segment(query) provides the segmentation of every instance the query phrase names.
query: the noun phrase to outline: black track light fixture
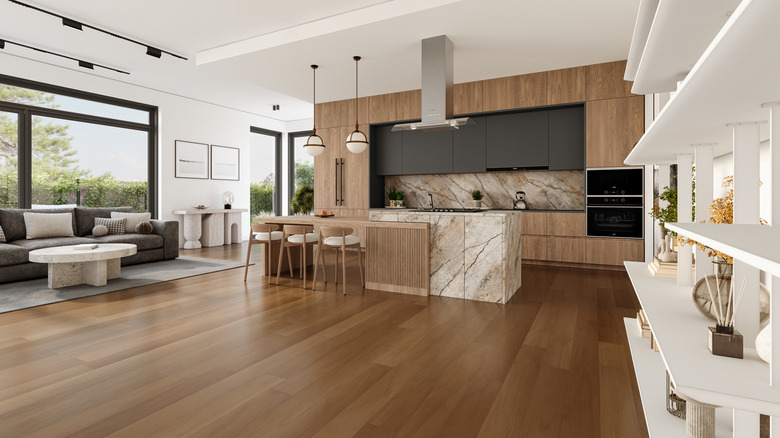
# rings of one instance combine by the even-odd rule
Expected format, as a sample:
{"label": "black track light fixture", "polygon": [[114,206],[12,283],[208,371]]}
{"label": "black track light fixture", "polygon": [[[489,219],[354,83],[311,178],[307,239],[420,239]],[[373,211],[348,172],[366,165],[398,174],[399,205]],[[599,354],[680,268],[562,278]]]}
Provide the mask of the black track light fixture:
{"label": "black track light fixture", "polygon": [[80,67],[92,70],[97,67],[123,74],[131,74],[125,71],[83,60],[51,51],[12,41],[0,39],[0,49],[4,49],[7,44],[15,45],[42,53],[51,55],[71,60],[77,62]]}
{"label": "black track light fixture", "polygon": [[96,31],[101,32],[126,41],[145,47],[147,50],[147,55],[152,56],[159,59],[163,53],[183,60],[187,60],[187,58],[177,54],[150,46],[147,44],[115,33],[110,31],[87,24],[78,21],[24,2],[13,0],[7,0],[12,3],[32,9],[61,19],[64,26],[81,31],[85,27]]}

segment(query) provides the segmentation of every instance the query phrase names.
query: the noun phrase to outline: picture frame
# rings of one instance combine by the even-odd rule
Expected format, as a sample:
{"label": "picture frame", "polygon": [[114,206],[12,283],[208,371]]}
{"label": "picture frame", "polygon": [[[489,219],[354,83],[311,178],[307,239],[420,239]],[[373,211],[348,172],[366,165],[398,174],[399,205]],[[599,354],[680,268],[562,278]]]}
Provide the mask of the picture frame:
{"label": "picture frame", "polygon": [[211,180],[227,180],[236,181],[240,180],[240,148],[215,145],[211,145]]}
{"label": "picture frame", "polygon": [[175,178],[202,179],[209,179],[209,145],[207,144],[180,140],[175,140]]}

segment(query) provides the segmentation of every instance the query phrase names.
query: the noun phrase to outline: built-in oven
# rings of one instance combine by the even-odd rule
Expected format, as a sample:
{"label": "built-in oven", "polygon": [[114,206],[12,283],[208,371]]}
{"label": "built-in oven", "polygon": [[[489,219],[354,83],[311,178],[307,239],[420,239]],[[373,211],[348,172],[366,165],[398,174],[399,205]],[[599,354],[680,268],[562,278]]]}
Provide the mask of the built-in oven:
{"label": "built-in oven", "polygon": [[644,180],[643,168],[600,168],[600,169],[586,169],[586,213],[587,235],[593,237],[643,238],[644,224],[643,192]]}

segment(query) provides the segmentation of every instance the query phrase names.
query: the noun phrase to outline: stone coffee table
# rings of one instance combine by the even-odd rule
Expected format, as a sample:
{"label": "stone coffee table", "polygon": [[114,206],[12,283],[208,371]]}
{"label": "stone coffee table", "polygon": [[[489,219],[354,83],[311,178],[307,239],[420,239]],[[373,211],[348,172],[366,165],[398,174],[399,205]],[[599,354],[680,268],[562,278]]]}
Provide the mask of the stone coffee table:
{"label": "stone coffee table", "polygon": [[138,248],[133,244],[98,244],[97,248],[84,250],[76,249],[79,245],[56,247],[34,250],[29,253],[29,262],[48,263],[48,285],[50,289],[66,287],[81,284],[86,284],[94,286],[101,286],[106,285],[108,279],[120,278],[120,258],[136,254]]}

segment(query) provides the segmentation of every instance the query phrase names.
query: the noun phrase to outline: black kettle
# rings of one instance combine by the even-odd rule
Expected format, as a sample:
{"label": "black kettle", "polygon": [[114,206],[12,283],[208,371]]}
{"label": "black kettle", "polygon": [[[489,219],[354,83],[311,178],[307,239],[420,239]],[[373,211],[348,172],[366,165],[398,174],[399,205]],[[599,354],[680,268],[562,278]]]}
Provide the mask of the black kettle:
{"label": "black kettle", "polygon": [[517,191],[519,192],[516,192],[516,198],[513,205],[513,209],[518,210],[527,210],[528,208],[527,204],[525,200],[525,192],[521,191]]}

